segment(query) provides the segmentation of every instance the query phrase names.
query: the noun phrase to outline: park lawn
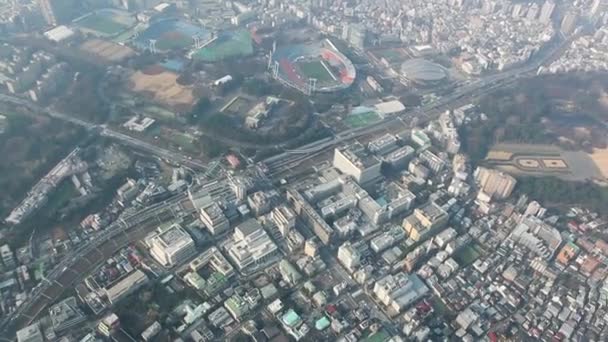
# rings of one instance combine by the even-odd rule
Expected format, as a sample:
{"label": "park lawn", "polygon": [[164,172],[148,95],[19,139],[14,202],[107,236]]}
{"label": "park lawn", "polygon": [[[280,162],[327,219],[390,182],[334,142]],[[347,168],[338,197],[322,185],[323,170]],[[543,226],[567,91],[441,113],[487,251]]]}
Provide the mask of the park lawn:
{"label": "park lawn", "polygon": [[308,78],[312,78],[316,79],[320,82],[325,82],[332,81],[333,79],[332,75],[329,73],[320,61],[307,61],[303,62],[298,62],[297,65],[301,71],[303,75],[304,75]]}
{"label": "park lawn", "polygon": [[199,152],[194,142],[193,138],[189,135],[177,132],[172,132],[170,135],[166,136],[167,140],[172,143],[178,145],[184,151],[188,153],[195,153]]}

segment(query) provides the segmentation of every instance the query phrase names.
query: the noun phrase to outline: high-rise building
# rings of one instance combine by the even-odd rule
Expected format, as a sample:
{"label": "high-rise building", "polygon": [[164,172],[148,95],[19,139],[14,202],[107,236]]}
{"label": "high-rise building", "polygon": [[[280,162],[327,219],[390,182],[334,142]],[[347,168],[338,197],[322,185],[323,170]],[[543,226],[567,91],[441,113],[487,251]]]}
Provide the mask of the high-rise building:
{"label": "high-rise building", "polygon": [[393,135],[388,133],[383,136],[372,141],[367,145],[370,151],[376,154],[387,154],[397,149],[398,149],[397,138]]}
{"label": "high-rise building", "polygon": [[308,256],[313,258],[318,256],[319,251],[319,247],[315,237],[310,239],[306,240],[304,248],[304,254]]}
{"label": "high-rise building", "polygon": [[405,231],[412,240],[417,241],[423,238],[436,229],[441,228],[447,224],[449,217],[448,213],[435,203],[434,202],[430,202],[423,207],[415,209],[413,214],[405,218],[402,224]]}
{"label": "high-rise building", "polygon": [[77,9],[78,0],[38,0],[39,7],[42,15],[48,25],[55,26],[59,24],[65,23],[71,20],[78,14]]}
{"label": "high-rise building", "polygon": [[120,326],[120,321],[118,316],[114,313],[110,313],[102,319],[98,325],[97,329],[99,333],[106,337],[110,337],[114,331],[118,330]]}
{"label": "high-rise building", "polygon": [[17,342],[43,342],[44,340],[39,324],[40,323],[36,323],[17,331]]}
{"label": "high-rise building", "polygon": [[52,2],[54,0],[39,0],[39,2],[40,10],[47,24],[55,26],[56,24],[57,26],[57,19],[54,10]]}
{"label": "high-rise building", "polygon": [[409,306],[428,293],[429,289],[419,277],[415,274],[407,274],[402,272],[394,275],[388,275],[376,282],[373,289],[374,293],[381,303],[390,308],[394,312],[399,313],[403,309]]}
{"label": "high-rise building", "polygon": [[537,3],[533,3],[529,8],[527,14],[526,13],[526,18],[529,20],[535,20],[539,14],[540,8]]}
{"label": "high-rise building", "polygon": [[265,263],[279,252],[277,247],[260,224],[260,223],[253,219],[249,219],[236,227],[232,239],[228,244],[226,248],[230,257],[240,270],[248,269]]}
{"label": "high-rise building", "polygon": [[541,8],[539,17],[539,21],[543,23],[549,23],[550,21],[556,6],[555,2],[552,0],[546,0],[544,4],[543,4]]}
{"label": "high-rise building", "polygon": [[446,161],[435,154],[428,150],[424,150],[419,156],[420,159],[424,164],[426,166],[435,173],[442,171],[447,164]]}
{"label": "high-rise building", "polygon": [[342,36],[344,40],[345,40],[356,49],[361,50],[365,49],[365,45],[367,38],[367,28],[360,24],[346,24],[343,28],[343,32]]}
{"label": "high-rise building", "polygon": [[13,253],[8,245],[9,244],[5,244],[0,247],[0,257],[2,260],[2,262],[6,268],[11,269],[15,269],[16,265]]}
{"label": "high-rise building", "polygon": [[522,15],[523,11],[522,12],[523,7],[522,4],[515,4],[513,7],[512,13],[512,17],[514,18],[518,18]]}
{"label": "high-rise building", "polygon": [[380,171],[381,167],[381,161],[366,150],[364,146],[358,143],[342,148],[336,148],[334,153],[333,166],[345,174],[352,176],[358,183],[362,185],[378,179],[381,175]]}
{"label": "high-rise building", "polygon": [[482,167],[478,167],[474,173],[475,179],[483,192],[493,198],[500,199],[508,198],[512,192],[517,182],[515,178],[503,172],[497,170],[489,169]]}
{"label": "high-rise building", "polygon": [[120,280],[110,287],[105,289],[105,294],[110,304],[114,304],[143,286],[145,284],[146,284],[149,278],[141,270],[137,269],[129,274],[125,277]]}
{"label": "high-rise building", "polygon": [[608,13],[608,0],[594,0],[594,1],[591,6],[590,11],[591,16],[599,15],[603,13]]}
{"label": "high-rise building", "polygon": [[349,242],[347,241],[340,246],[338,250],[337,257],[340,262],[345,268],[351,272],[352,274],[360,264],[361,260],[361,256],[357,248]]}
{"label": "high-rise building", "polygon": [[578,20],[578,14],[575,12],[571,11],[566,13],[562,20],[560,29],[563,34],[567,35],[572,33],[576,27]]}
{"label": "high-rise building", "polygon": [[75,297],[69,297],[49,308],[49,318],[52,326],[55,333],[58,334],[68,331],[78,326],[86,320],[86,317],[79,307]]}
{"label": "high-rise building", "polygon": [[271,217],[279,229],[279,230],[284,237],[286,237],[291,229],[295,227],[296,217],[295,213],[289,208],[283,205],[274,208],[271,213]]}
{"label": "high-rise building", "polygon": [[551,259],[554,254],[563,241],[560,233],[558,230],[536,217],[525,217],[515,228],[511,233],[510,238],[513,241],[527,248],[539,256],[547,260]]}
{"label": "high-rise building", "polygon": [[152,255],[159,263],[165,266],[173,266],[185,261],[189,258],[194,255],[196,251],[193,239],[191,237],[177,222],[168,226],[158,228],[154,234],[146,238],[146,243],[149,247]]}
{"label": "high-rise building", "polygon": [[215,201],[210,201],[200,207],[200,218],[210,232],[214,235],[222,233],[228,230],[230,226],[229,222],[223,212],[221,208]]}

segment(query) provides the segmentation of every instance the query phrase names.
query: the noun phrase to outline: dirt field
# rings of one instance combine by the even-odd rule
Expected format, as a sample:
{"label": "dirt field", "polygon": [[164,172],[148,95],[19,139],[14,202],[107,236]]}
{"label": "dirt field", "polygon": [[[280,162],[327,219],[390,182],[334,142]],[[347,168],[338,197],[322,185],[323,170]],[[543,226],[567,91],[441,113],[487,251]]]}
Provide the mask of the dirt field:
{"label": "dirt field", "polygon": [[592,159],[604,177],[608,178],[608,148],[600,149],[595,148],[593,154],[590,154],[591,159]]}
{"label": "dirt field", "polygon": [[558,168],[556,169],[562,168],[566,168],[568,167],[565,161],[561,159],[542,159],[542,164],[543,162],[544,167],[551,168]]}
{"label": "dirt field", "polygon": [[495,150],[491,150],[488,154],[486,158],[486,159],[493,160],[509,160],[513,157],[513,153],[502,151]]}
{"label": "dirt field", "polygon": [[192,89],[189,87],[180,85],[176,82],[178,75],[174,73],[165,71],[157,74],[148,74],[138,71],[132,75],[130,79],[131,83],[131,89],[136,92],[142,92],[150,94],[157,102],[166,104],[172,107],[185,108],[191,108],[195,100]]}
{"label": "dirt field", "polygon": [[539,162],[535,159],[520,159],[516,162],[520,165],[527,168],[539,168],[540,166]]}
{"label": "dirt field", "polygon": [[131,48],[107,41],[99,39],[92,39],[83,43],[80,47],[80,49],[86,52],[111,62],[118,62],[130,57],[134,55],[134,52]]}

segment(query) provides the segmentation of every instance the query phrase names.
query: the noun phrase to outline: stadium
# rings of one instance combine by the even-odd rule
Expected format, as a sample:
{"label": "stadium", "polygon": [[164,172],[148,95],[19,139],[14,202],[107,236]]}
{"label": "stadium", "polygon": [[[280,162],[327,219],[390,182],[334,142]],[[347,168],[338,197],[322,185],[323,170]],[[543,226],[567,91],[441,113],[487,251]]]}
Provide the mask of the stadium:
{"label": "stadium", "polygon": [[154,22],[145,30],[139,34],[135,40],[135,44],[138,48],[143,50],[147,49],[154,53],[159,52],[163,53],[169,51],[186,49],[199,48],[203,46],[213,39],[212,33],[205,29],[177,19],[166,19]]}
{"label": "stadium", "polygon": [[309,95],[315,92],[332,92],[347,88],[353,83],[356,76],[356,71],[353,63],[336,48],[328,39],[319,43],[294,45],[278,48],[271,56],[269,66],[275,79],[286,85],[294,88]]}

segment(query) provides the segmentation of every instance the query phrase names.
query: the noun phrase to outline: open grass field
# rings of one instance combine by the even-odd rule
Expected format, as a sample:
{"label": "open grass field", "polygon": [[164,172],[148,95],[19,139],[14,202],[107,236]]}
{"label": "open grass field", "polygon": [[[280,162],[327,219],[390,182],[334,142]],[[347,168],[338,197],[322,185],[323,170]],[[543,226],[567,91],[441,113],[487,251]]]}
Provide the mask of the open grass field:
{"label": "open grass field", "polygon": [[345,124],[352,128],[364,127],[380,119],[380,117],[376,112],[370,111],[362,114],[350,115],[344,120]]}
{"label": "open grass field", "polygon": [[107,16],[94,13],[89,16],[84,18],[77,22],[77,25],[87,30],[93,31],[98,33],[104,36],[110,36],[118,34],[122,32],[127,29],[127,26],[123,24],[118,22]]}
{"label": "open grass field", "polygon": [[313,61],[302,61],[296,63],[296,67],[300,70],[302,74],[308,78],[314,78],[318,80],[318,82],[327,82],[335,80],[322,63],[321,61],[315,60]]}
{"label": "open grass field", "polygon": [[253,43],[250,33],[246,30],[240,30],[238,31],[229,33],[222,35],[208,45],[203,47],[193,54],[191,58],[208,62],[215,62],[230,58],[246,56],[253,54]]}
{"label": "open grass field", "polygon": [[168,130],[163,130],[161,134],[163,139],[172,144],[177,145],[179,149],[189,153],[196,153],[197,149],[194,143],[195,138],[189,135],[175,130],[171,130],[167,129]]}

